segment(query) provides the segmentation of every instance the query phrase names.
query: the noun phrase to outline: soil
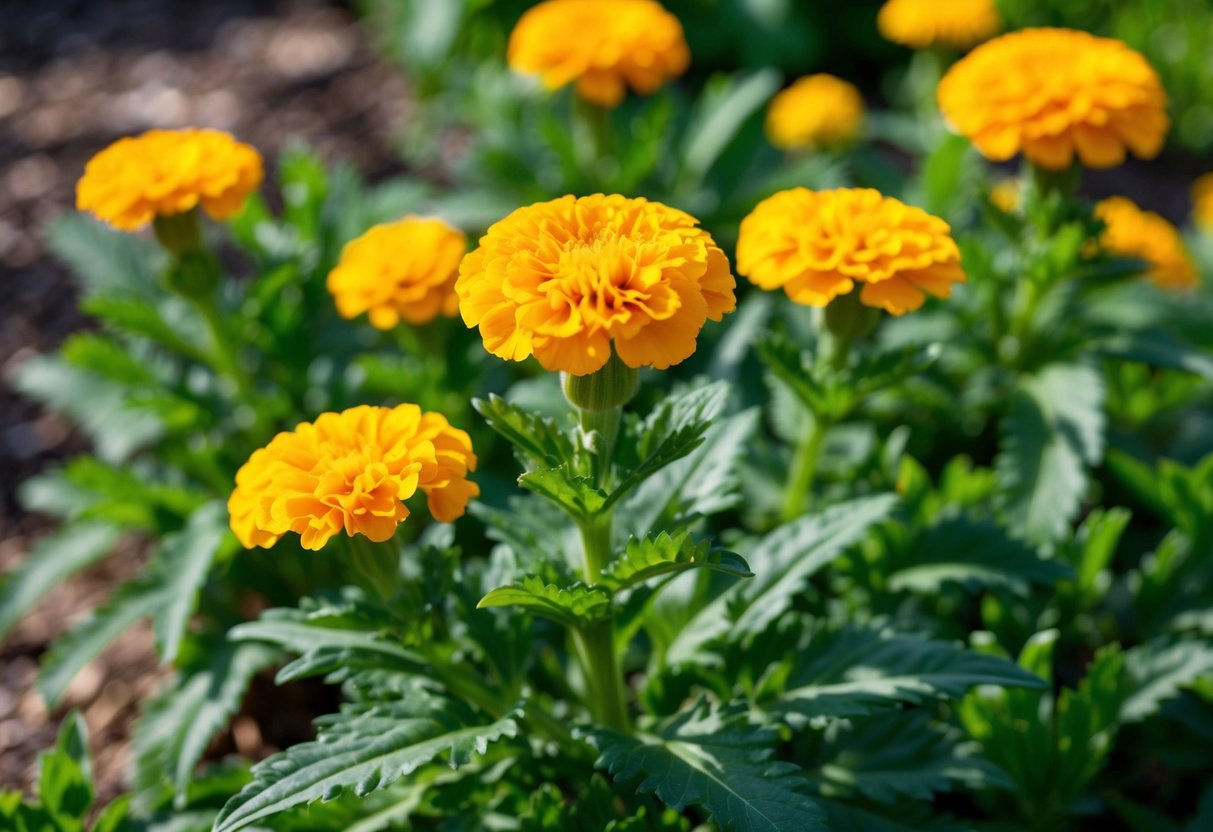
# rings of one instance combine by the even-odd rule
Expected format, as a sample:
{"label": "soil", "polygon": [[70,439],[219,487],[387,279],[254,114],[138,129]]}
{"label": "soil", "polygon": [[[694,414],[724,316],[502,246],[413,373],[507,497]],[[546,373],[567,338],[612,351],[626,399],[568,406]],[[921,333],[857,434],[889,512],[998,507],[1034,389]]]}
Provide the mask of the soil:
{"label": "soil", "polygon": [[[204,126],[227,130],[262,150],[272,171],[275,155],[291,142],[305,142],[330,160],[347,159],[376,180],[399,170],[393,138],[409,113],[409,90],[398,70],[376,58],[349,11],[332,3],[253,0],[38,0],[0,0],[0,155],[0,575],[25,559],[32,541],[52,527],[48,519],[20,512],[15,493],[22,480],[87,447],[62,419],[21,398],[3,383],[26,358],[55,349],[69,332],[91,325],[76,309],[76,292],[64,271],[45,254],[42,233],[49,221],[73,209],[74,187],[88,158],[113,140],[154,127]],[[88,721],[100,801],[120,794],[128,763],[131,726],[140,702],[153,693],[162,678],[148,627],[126,634],[74,680],[60,708],[49,714],[34,684],[39,660],[50,641],[104,599],[116,584],[138,572],[144,556],[133,542],[56,589],[0,644],[0,789],[29,788],[36,775],[37,752],[53,743],[63,714],[77,707]],[[252,718],[238,718],[229,734],[216,740],[215,751],[238,751],[258,759],[274,749]]]}

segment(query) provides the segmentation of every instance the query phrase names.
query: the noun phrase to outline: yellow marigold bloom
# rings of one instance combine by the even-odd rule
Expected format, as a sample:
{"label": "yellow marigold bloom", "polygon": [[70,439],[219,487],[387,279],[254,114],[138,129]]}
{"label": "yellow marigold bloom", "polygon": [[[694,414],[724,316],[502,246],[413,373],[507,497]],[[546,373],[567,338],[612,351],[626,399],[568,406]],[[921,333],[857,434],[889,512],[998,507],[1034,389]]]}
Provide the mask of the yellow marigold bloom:
{"label": "yellow marigold bloom", "polygon": [[1001,19],[993,0],[888,0],[880,10],[877,20],[879,30],[886,39],[916,49],[921,49],[937,45],[944,45],[962,49],[970,47],[996,34],[1001,25]]}
{"label": "yellow marigold bloom", "polygon": [[1007,178],[999,181],[990,189],[989,196],[990,202],[1004,213],[1013,213],[1018,209],[1023,197],[1023,189],[1021,181],[1015,178]]}
{"label": "yellow marigold bloom", "polygon": [[957,246],[945,221],[873,190],[859,188],[818,191],[796,188],[778,193],[760,203],[741,223],[737,252],[737,271],[765,290],[783,289],[794,302],[820,308],[862,283],[859,299],[863,304],[899,315],[920,308],[927,294],[947,298],[954,283],[965,282]]}
{"label": "yellow marigold bloom", "polygon": [[828,74],[815,74],[800,79],[772,99],[766,118],[766,133],[772,144],[783,149],[826,147],[845,143],[857,135],[864,116],[864,103],[860,92],[852,83]]}
{"label": "yellow marigold bloom", "polygon": [[375,226],[345,246],[338,263],[328,276],[327,286],[342,317],[352,319],[366,312],[372,325],[385,330],[394,327],[402,320],[413,325],[425,324],[440,315],[454,317],[458,309],[458,299],[453,290],[460,262],[466,251],[466,236],[439,219],[410,216],[398,221]]}
{"label": "yellow marigold bloom", "polygon": [[689,214],[646,199],[602,194],[578,198],[569,196],[519,209],[489,228],[478,248],[464,258],[456,285],[462,317],[469,327],[479,326],[486,350],[503,359],[521,361],[533,354],[545,368],[582,376],[600,369],[610,357],[612,341],[619,358],[630,367],[652,366],[662,370],[692,355],[698,334],[707,320],[718,321],[735,307],[734,280],[723,252]]}
{"label": "yellow marigold bloom", "polygon": [[362,534],[374,542],[386,541],[410,512],[403,502],[420,490],[427,495],[429,510],[436,520],[450,522],[464,514],[468,501],[479,493],[479,487],[465,478],[477,463],[467,432],[452,427],[441,413],[424,413],[414,404],[403,404],[394,408],[365,406],[319,416],[314,423],[303,422],[290,432],[279,433],[267,446],[255,452],[236,474],[236,487],[228,502],[232,530],[245,548],[273,546],[286,532],[299,533],[304,549],[319,550],[337,533]]}
{"label": "yellow marigold bloom", "polygon": [[1198,284],[1198,273],[1179,232],[1174,225],[1158,214],[1143,210],[1128,198],[1116,196],[1100,201],[1095,208],[1095,215],[1106,224],[1100,239],[1100,245],[1105,251],[1150,262],[1151,267],[1145,274],[1156,286],[1168,289],[1190,289]]}
{"label": "yellow marigold bloom", "polygon": [[1213,173],[1202,175],[1195,180],[1191,189],[1191,197],[1193,205],[1192,216],[1193,222],[1199,227],[1205,230],[1213,231]]}
{"label": "yellow marigold bloom", "polygon": [[180,130],[151,130],[139,136],[123,138],[98,153],[87,163],[84,174],[77,186],[77,208],[121,230],[137,230],[157,217],[184,213],[200,205],[212,218],[220,220],[233,216],[241,209],[247,196],[262,183],[263,166],[260,154],[252,147],[237,141],[227,133],[204,129]]}
{"label": "yellow marigold bloom", "polygon": [[689,65],[690,55],[679,20],[654,0],[546,0],[529,9],[520,19],[510,37],[507,58],[510,66],[517,71],[539,75],[547,88],[554,90],[574,82],[578,96],[604,107],[614,107],[622,101],[626,86],[641,94],[653,94],[668,80],[683,74]]}
{"label": "yellow marigold bloom", "polygon": [[1102,169],[1123,163],[1127,149],[1140,158],[1151,158],[1160,152],[1169,124],[1166,94],[1158,77],[1144,57],[1121,42],[1074,30],[1044,28],[1023,30],[988,41],[951,67],[938,87],[938,102],[949,124],[971,140],[983,155],[999,162],[1021,153],[1042,168],[1059,171],[1068,167],[1076,154],[1085,166]]}

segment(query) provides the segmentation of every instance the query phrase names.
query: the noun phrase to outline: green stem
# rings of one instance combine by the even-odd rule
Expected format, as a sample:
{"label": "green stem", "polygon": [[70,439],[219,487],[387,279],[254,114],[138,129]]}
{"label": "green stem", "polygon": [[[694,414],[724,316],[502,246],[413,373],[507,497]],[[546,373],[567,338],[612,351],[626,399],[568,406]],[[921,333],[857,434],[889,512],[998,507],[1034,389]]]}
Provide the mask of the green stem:
{"label": "green stem", "polygon": [[243,368],[226,334],[221,312],[213,295],[191,298],[195,307],[205,322],[211,342],[209,354],[212,367],[219,375],[227,377],[235,386],[241,399],[250,405],[254,396],[254,388],[251,378]]}
{"label": "green stem", "polygon": [[583,175],[590,186],[606,189],[603,184],[603,160],[613,154],[613,146],[610,110],[575,96],[573,105],[575,114],[582,124],[581,134],[588,140],[580,145],[578,156]]}
{"label": "green stem", "polygon": [[800,516],[814,482],[824,442],[829,426],[814,416],[811,426],[798,445],[786,489],[780,519],[785,523],[790,522]]}
{"label": "green stem", "polygon": [[401,580],[399,551],[395,540],[390,540],[377,544],[360,534],[350,536],[342,535],[343,547],[353,568],[363,580],[365,586],[386,602],[393,598],[400,586]]}
{"label": "green stem", "polygon": [[[579,410],[581,430],[587,436],[593,432],[597,432],[601,439],[601,445],[597,448],[598,464],[595,485],[600,488],[609,488],[612,470],[611,464],[622,418],[622,407],[614,407],[604,410]],[[609,527],[607,537],[607,560],[609,560]],[[600,565],[605,566],[605,561]]]}

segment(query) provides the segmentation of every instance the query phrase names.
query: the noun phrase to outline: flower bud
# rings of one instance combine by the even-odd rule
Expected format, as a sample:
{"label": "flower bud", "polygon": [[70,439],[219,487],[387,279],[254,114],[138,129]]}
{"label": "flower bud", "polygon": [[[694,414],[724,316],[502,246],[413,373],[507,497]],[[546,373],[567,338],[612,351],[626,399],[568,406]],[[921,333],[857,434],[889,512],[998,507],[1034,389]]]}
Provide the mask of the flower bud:
{"label": "flower bud", "polygon": [[596,371],[585,375],[562,374],[562,385],[567,400],[576,408],[583,411],[603,411],[624,406],[632,399],[638,387],[638,370],[625,364],[612,350],[611,357],[603,367]]}
{"label": "flower bud", "polygon": [[835,297],[825,308],[824,316],[826,326],[830,333],[842,341],[852,341],[870,334],[879,322],[881,310],[866,305],[860,302],[858,291]]}

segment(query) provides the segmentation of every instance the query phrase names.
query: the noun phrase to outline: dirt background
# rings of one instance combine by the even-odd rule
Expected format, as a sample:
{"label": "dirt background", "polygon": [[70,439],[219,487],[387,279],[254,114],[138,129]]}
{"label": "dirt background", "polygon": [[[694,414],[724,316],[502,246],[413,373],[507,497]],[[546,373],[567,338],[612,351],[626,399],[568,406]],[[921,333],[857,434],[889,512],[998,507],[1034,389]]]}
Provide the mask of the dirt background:
{"label": "dirt background", "polygon": [[[45,254],[42,233],[49,221],[73,209],[74,187],[88,158],[114,139],[155,127],[205,126],[227,130],[262,150],[271,170],[277,153],[292,141],[305,141],[328,159],[349,159],[374,179],[398,171],[393,139],[408,114],[409,91],[398,69],[376,59],[348,9],[315,0],[219,0],[0,0],[0,287],[0,574],[16,566],[50,522],[18,511],[15,493],[19,483],[51,463],[79,451],[84,445],[61,419],[20,398],[3,383],[27,357],[54,349],[70,331],[91,325],[76,309],[74,288],[61,268]],[[0,789],[28,788],[35,776],[38,751],[53,743],[61,717],[69,708],[81,708],[89,727],[101,801],[119,794],[129,758],[130,729],[139,701],[152,694],[161,678],[148,628],[124,636],[74,681],[62,707],[49,714],[33,685],[38,662],[49,641],[106,598],[112,587],[138,570],[143,554],[128,546],[52,592],[0,645]],[[253,719],[241,718],[218,744],[259,758],[272,750]]]}

